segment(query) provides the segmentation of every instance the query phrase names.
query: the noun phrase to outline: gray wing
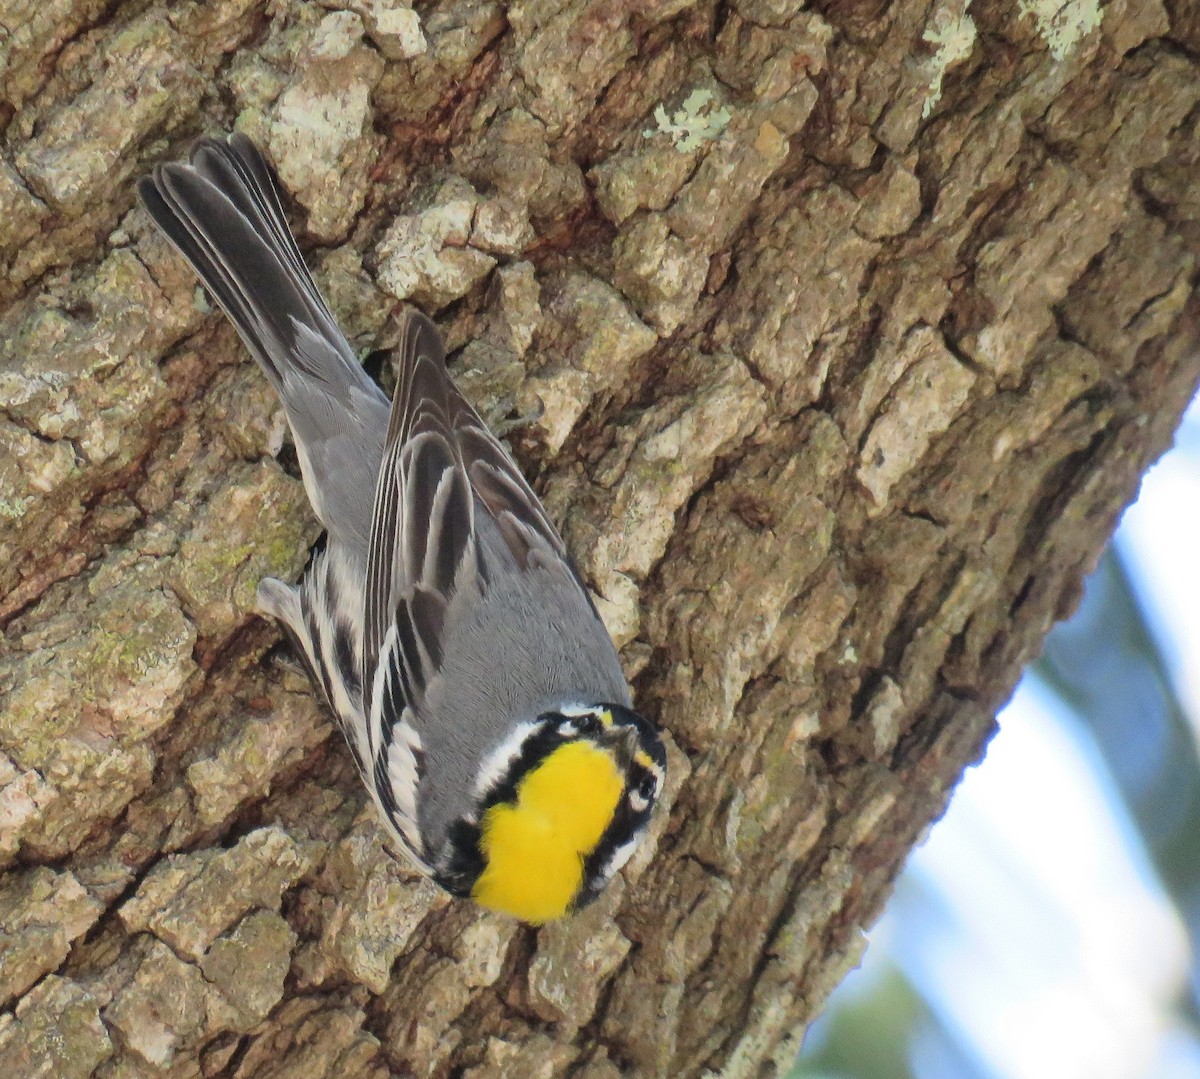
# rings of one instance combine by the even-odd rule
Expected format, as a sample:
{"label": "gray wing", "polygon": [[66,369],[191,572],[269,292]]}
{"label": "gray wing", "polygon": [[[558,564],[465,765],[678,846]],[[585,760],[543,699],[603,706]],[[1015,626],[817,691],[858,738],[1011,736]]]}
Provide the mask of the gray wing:
{"label": "gray wing", "polygon": [[398,377],[377,485],[368,556],[364,627],[363,685],[374,687],[377,668],[395,681],[396,703],[416,703],[439,665],[446,607],[462,576],[478,573],[475,539],[474,500],[453,424],[455,390],[446,371],[444,352],[436,327],[423,315],[409,313],[403,328]]}
{"label": "gray wing", "polygon": [[[553,599],[562,586],[572,595],[557,607],[579,610],[613,651],[557,531],[514,462],[451,382],[437,328],[421,314],[409,313],[402,337],[398,378],[376,493],[367,565],[362,683],[368,695],[368,728],[377,794],[400,832],[420,851],[421,834],[416,817],[415,795],[425,770],[425,751],[420,737],[425,696],[438,684],[447,647],[460,648],[462,642],[449,636],[488,606],[492,573],[500,592],[510,596],[531,569],[564,581],[546,595]],[[485,726],[495,717],[480,715],[476,721]],[[478,645],[490,648],[503,642],[489,640]],[[529,631],[512,627],[519,636]]]}
{"label": "gray wing", "polygon": [[476,525],[476,512],[486,512],[502,539],[514,570],[527,570],[534,561],[561,563],[568,567],[589,607],[591,601],[559,534],[513,460],[449,379],[439,332],[427,317],[410,311],[402,335],[397,391],[393,403],[376,493],[369,548],[365,608],[363,686],[373,688],[378,673],[394,686],[394,703],[417,705],[440,666],[447,608],[456,593],[486,587],[486,570],[481,562]]}
{"label": "gray wing", "polygon": [[403,327],[397,390],[393,401],[377,485],[368,552],[364,615],[363,687],[367,693],[368,734],[377,799],[406,843],[423,857],[415,800],[423,769],[421,740],[412,718],[426,688],[439,667],[448,605],[457,588],[470,587],[479,567],[475,538],[474,499],[452,423],[457,392],[446,373],[444,350],[436,327],[422,315],[410,312]]}

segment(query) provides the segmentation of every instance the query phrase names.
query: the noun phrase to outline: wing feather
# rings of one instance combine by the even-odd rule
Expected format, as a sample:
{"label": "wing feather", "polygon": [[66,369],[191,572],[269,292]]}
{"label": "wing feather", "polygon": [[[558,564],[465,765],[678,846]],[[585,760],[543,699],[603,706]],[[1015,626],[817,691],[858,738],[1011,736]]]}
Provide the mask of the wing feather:
{"label": "wing feather", "polygon": [[524,569],[536,562],[545,563],[556,560],[569,570],[593,616],[600,620],[590,594],[559,533],[523,474],[502,444],[488,429],[476,411],[461,396],[456,394],[455,429],[472,489],[491,517],[516,563]]}
{"label": "wing feather", "polygon": [[457,598],[486,592],[492,557],[504,557],[496,547],[481,553],[476,514],[486,514],[502,539],[513,569],[531,569],[556,563],[569,567],[588,607],[592,603],[562,540],[518,466],[449,379],[441,338],[432,322],[418,313],[409,313],[402,333],[397,391],[393,399],[373,509],[365,588],[362,682],[369,707],[366,727],[377,799],[405,841],[419,852],[423,850],[414,797],[425,767],[420,737],[422,706],[429,687],[438,676],[446,649],[447,613]]}
{"label": "wing feather", "polygon": [[[532,550],[540,545],[568,563],[572,563],[561,537],[543,508],[540,501],[503,445],[493,436],[475,410],[459,395],[455,412],[455,429],[472,489],[498,525],[515,559],[524,567]],[[519,524],[521,528],[506,527],[506,519]]]}
{"label": "wing feather", "polygon": [[[364,616],[363,685],[375,688],[377,678],[385,682],[379,701],[402,696],[409,708],[417,706],[440,664],[446,605],[464,575],[477,571],[474,500],[451,418],[459,398],[445,369],[445,353],[435,326],[421,314],[409,313],[402,336],[397,390],[393,401],[376,494],[369,547]],[[385,751],[393,736],[389,726],[397,714],[374,708],[368,722],[372,751],[376,756]],[[394,633],[394,645],[382,659],[383,641]]]}

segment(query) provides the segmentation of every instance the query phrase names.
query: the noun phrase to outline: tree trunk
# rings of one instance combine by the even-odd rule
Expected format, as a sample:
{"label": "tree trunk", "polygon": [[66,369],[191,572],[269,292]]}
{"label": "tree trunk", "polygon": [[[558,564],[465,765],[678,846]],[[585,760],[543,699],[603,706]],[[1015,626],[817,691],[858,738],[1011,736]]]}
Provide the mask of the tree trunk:
{"label": "tree trunk", "polygon": [[[1197,379],[1199,22],[1182,0],[935,2],[736,0],[446,0],[411,11],[399,0],[300,3],[8,0],[0,2],[0,259],[0,611],[6,634],[0,654],[0,1068],[5,1075],[464,1076],[759,1076],[789,1065],[803,1025],[854,961],[899,869],[994,730],[993,716],[1054,621],[1067,613],[1140,475],[1166,444]],[[251,606],[260,577],[298,575],[317,536],[271,390],[133,199],[137,176],[235,121],[273,156],[331,306],[363,352],[388,347],[400,299],[438,315],[462,385],[509,436],[599,596],[642,705],[672,736],[670,797],[645,850],[599,904],[538,933],[444,897],[388,857],[345,748],[308,684]]]}

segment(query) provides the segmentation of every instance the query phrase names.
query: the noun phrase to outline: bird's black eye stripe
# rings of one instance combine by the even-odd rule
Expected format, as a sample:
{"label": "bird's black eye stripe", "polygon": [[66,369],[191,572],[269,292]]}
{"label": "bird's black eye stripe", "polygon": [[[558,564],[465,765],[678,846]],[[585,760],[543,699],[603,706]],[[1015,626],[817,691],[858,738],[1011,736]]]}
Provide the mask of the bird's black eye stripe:
{"label": "bird's black eye stripe", "polygon": [[538,716],[539,720],[555,725],[562,738],[568,739],[583,735],[594,735],[600,732],[602,728],[602,724],[595,712],[581,710],[577,713],[573,712],[567,714],[555,712],[545,712]]}
{"label": "bird's black eye stripe", "polygon": [[618,849],[628,843],[645,828],[650,815],[650,806],[637,812],[626,804],[618,813],[584,863],[584,879],[582,889],[573,906],[578,909],[592,902],[607,884],[609,877],[601,875]]}

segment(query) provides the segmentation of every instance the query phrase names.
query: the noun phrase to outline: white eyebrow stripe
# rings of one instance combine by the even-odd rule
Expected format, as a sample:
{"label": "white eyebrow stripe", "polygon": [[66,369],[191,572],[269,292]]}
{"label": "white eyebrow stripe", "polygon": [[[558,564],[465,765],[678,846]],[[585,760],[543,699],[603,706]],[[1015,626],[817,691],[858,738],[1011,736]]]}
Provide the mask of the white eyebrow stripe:
{"label": "white eyebrow stripe", "polygon": [[556,710],[562,715],[571,718],[578,718],[593,715],[598,715],[603,709],[595,705],[571,704],[560,705]]}
{"label": "white eyebrow stripe", "polygon": [[540,724],[533,722],[523,722],[516,727],[484,760],[477,776],[474,791],[475,799],[481,799],[507,775],[513,763],[519,756],[528,737],[539,728]]}

